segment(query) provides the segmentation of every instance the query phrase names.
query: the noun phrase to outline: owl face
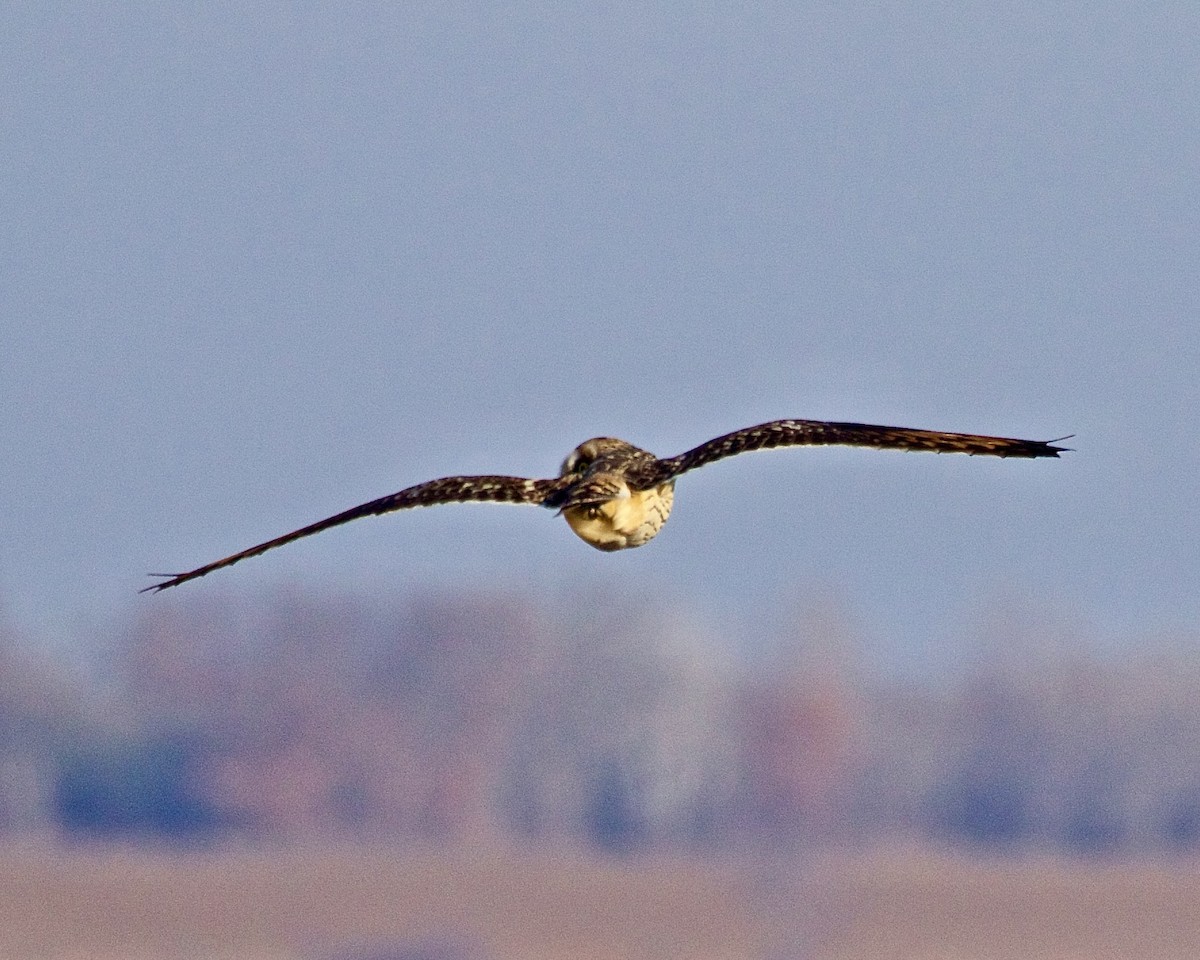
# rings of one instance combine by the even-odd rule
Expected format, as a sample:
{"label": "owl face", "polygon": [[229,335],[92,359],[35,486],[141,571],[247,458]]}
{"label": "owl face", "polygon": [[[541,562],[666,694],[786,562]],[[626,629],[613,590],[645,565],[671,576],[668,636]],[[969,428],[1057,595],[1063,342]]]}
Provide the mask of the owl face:
{"label": "owl face", "polygon": [[586,441],[574,449],[563,462],[560,476],[578,477],[568,492],[567,504],[561,512],[573,531],[588,544],[602,551],[614,551],[643,545],[655,536],[667,519],[673,499],[673,481],[644,490],[631,489],[625,478],[625,470],[640,462],[655,460],[653,455],[625,441],[609,437],[598,437]]}
{"label": "owl face", "polygon": [[650,541],[659,532],[669,516],[673,501],[673,481],[651,489],[642,491],[631,491],[622,483],[623,494],[602,502],[567,507],[561,512],[574,533],[588,544],[600,550],[608,552],[640,546]]}

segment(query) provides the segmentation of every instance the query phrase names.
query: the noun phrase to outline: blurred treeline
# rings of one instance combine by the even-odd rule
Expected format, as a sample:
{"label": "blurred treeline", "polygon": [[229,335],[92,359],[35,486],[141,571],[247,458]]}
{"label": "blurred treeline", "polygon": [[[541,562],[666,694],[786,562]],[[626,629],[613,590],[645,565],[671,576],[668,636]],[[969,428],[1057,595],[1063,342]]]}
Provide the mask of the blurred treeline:
{"label": "blurred treeline", "polygon": [[615,850],[744,848],[748,845],[854,844],[893,837],[1115,854],[1177,851],[1200,846],[1200,654],[1184,643],[1114,644],[1105,653],[996,618],[990,642],[960,670],[921,683],[888,678],[871,668],[845,618],[828,611],[796,615],[776,641],[777,656],[742,657],[671,606],[647,601],[624,607],[598,592],[569,604],[473,594],[372,599],[277,596],[267,601],[196,600],[147,603],[131,623],[88,645],[91,662],[52,656],[0,626],[0,832],[204,841],[360,838],[422,842],[585,841]]}

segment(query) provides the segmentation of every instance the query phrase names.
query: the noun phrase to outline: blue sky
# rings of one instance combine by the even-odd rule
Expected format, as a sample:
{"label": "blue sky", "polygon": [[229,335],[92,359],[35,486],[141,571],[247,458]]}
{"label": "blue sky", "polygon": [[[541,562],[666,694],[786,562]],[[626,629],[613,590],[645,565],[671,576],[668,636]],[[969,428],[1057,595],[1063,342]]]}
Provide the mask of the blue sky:
{"label": "blue sky", "polygon": [[417,481],[454,473],[550,474],[582,438],[612,433],[666,455],[742,425],[780,417],[840,419],[1039,438],[1077,434],[1065,460],[1022,462],[841,450],[803,450],[746,456],[682,478],[671,524],[646,548],[607,556],[586,548],[550,513],[477,504],[360,521],[180,589],[253,593],[283,584],[375,591],[489,585],[568,597],[578,583],[657,589],[746,639],[822,597],[842,605],[886,655],[915,660],[947,650],[991,604],[1014,600],[1121,640],[1200,627],[1195,418],[1200,363],[1199,10],[1187,3],[738,4],[251,3],[13,5],[0,44],[4,97],[0,120],[0,386],[1,426],[0,607],[13,622],[47,638],[178,598],[134,596],[147,570],[184,569]]}

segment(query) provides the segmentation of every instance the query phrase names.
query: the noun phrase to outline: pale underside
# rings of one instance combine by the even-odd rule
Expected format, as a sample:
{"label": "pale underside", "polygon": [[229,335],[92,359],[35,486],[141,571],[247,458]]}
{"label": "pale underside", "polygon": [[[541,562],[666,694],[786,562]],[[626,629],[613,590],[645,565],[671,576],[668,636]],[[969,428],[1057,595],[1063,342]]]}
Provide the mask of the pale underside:
{"label": "pale underside", "polygon": [[563,508],[562,514],[575,534],[591,546],[606,552],[641,546],[653,538],[664,525],[670,513],[674,495],[674,481],[647,490],[630,492],[626,486],[624,494],[603,503]]}

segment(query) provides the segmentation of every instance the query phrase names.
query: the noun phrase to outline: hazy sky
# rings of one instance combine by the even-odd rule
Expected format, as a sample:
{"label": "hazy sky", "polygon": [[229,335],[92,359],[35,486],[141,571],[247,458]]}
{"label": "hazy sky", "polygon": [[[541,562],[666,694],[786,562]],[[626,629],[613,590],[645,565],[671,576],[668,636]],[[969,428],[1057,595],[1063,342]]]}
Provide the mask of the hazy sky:
{"label": "hazy sky", "polygon": [[[0,36],[0,386],[1,606],[10,620],[46,638],[152,605],[295,583],[386,592],[466,583],[568,595],[574,583],[654,584],[737,635],[832,595],[882,650],[910,660],[951,645],[999,596],[1129,639],[1200,626],[1196,419],[1200,362],[1200,7],[1192,3],[517,3],[8,3]],[[671,523],[649,547],[608,556],[587,548],[547,511],[473,504],[361,521],[155,597],[136,597],[147,571],[185,569],[411,483],[459,471],[549,475],[582,438],[612,433],[667,455],[744,424],[781,417],[843,419],[1040,438],[1077,434],[1065,460],[1024,462],[833,449],[755,454],[683,478]]]}

